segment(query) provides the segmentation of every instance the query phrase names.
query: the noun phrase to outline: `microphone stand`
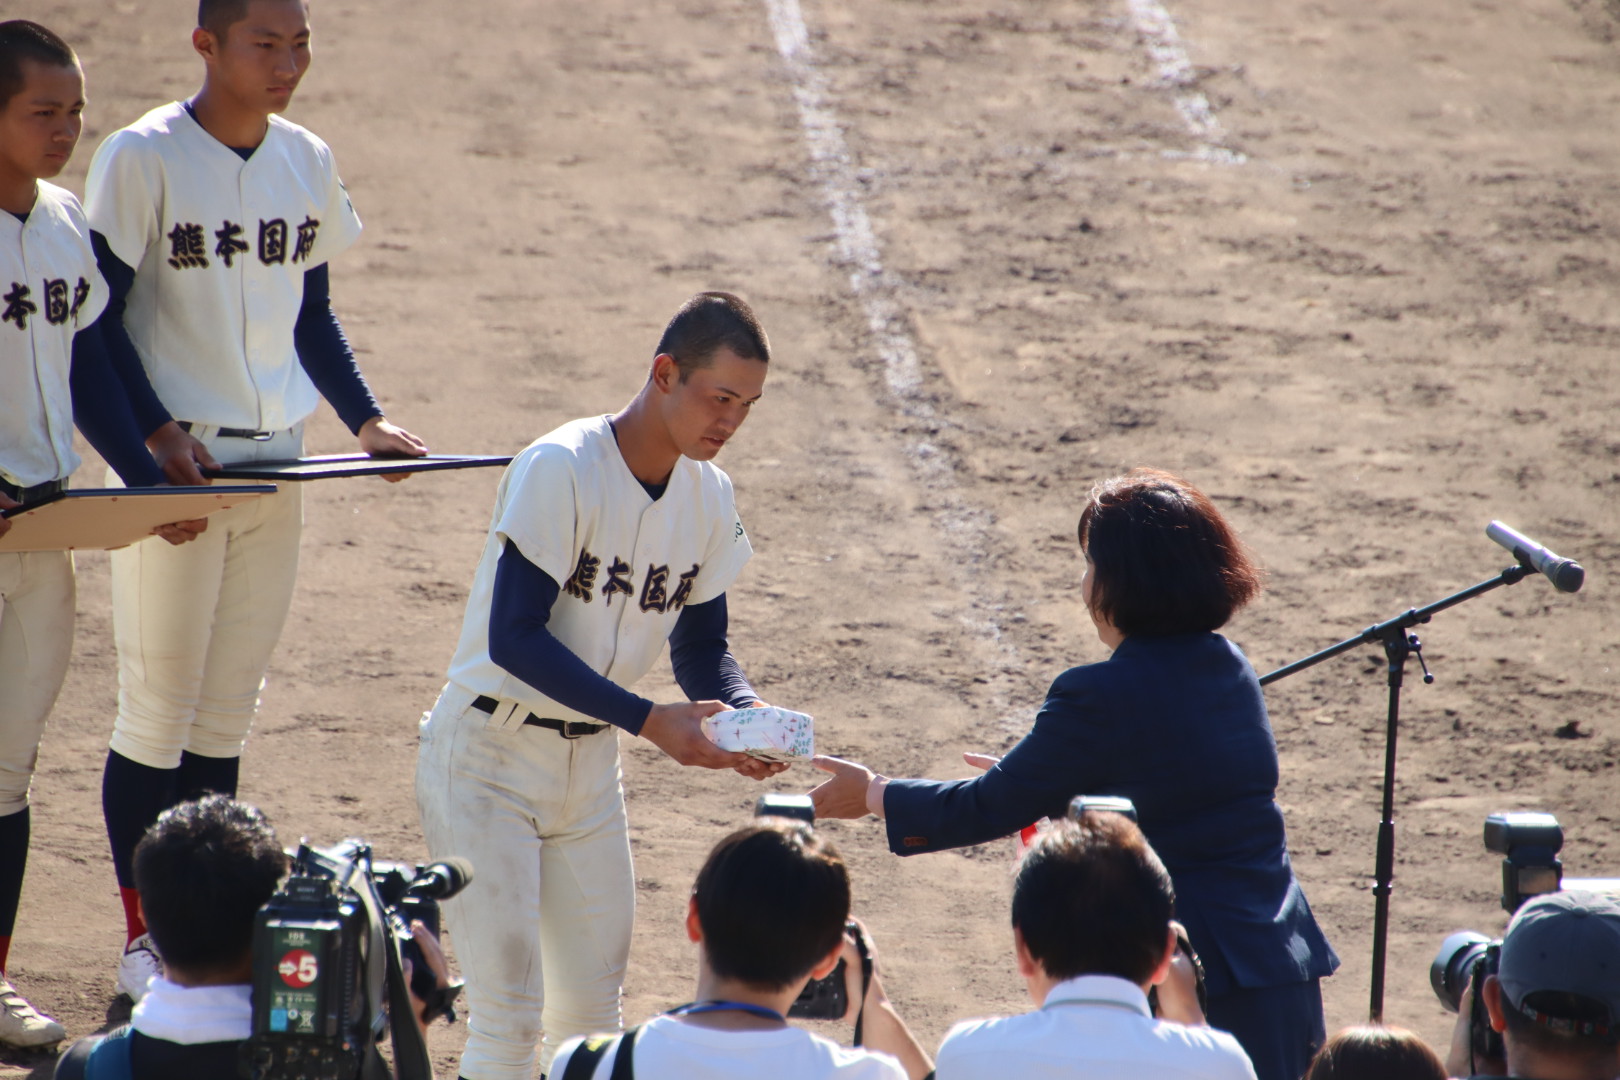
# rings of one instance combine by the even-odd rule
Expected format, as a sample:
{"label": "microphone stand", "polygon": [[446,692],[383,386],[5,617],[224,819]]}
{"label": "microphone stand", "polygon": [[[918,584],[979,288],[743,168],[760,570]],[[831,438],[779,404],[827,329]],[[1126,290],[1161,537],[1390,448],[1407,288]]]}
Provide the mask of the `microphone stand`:
{"label": "microphone stand", "polygon": [[1388,706],[1382,796],[1382,815],[1378,831],[1375,867],[1375,914],[1371,976],[1370,1022],[1382,1023],[1389,906],[1392,887],[1394,855],[1393,798],[1400,695],[1407,658],[1415,654],[1423,667],[1425,684],[1435,681],[1422,659],[1420,639],[1409,631],[1415,626],[1429,622],[1432,615],[1503,585],[1514,584],[1536,571],[1526,558],[1517,565],[1504,569],[1496,576],[1422,608],[1411,609],[1400,615],[1368,627],[1355,636],[1260,677],[1262,687],[1362,645],[1381,642],[1388,662]]}

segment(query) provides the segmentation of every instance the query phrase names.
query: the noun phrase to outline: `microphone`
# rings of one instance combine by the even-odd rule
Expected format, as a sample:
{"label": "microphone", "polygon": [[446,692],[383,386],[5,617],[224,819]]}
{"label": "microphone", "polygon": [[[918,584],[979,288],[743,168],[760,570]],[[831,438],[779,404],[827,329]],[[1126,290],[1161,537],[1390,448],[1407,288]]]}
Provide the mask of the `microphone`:
{"label": "microphone", "polygon": [[1501,522],[1493,520],[1485,530],[1487,536],[1521,562],[1547,577],[1559,591],[1572,593],[1580,590],[1584,582],[1584,568],[1575,561],[1561,557]]}
{"label": "microphone", "polygon": [[474,875],[473,863],[464,858],[453,856],[429,865],[411,882],[407,889],[408,893],[427,899],[446,899],[456,895],[472,882]]}

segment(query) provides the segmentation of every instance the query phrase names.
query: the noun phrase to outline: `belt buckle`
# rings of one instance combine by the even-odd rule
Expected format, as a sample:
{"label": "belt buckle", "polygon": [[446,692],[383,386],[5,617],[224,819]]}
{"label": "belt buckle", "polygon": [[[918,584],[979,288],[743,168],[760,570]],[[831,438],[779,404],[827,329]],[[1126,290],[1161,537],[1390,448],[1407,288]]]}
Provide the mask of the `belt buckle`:
{"label": "belt buckle", "polygon": [[563,721],[559,733],[563,738],[571,740],[576,740],[588,734],[594,733],[591,730],[574,731],[576,727],[584,728],[588,726],[569,721]]}
{"label": "belt buckle", "polygon": [[251,441],[266,442],[274,438],[276,432],[272,431],[259,431],[247,436]]}

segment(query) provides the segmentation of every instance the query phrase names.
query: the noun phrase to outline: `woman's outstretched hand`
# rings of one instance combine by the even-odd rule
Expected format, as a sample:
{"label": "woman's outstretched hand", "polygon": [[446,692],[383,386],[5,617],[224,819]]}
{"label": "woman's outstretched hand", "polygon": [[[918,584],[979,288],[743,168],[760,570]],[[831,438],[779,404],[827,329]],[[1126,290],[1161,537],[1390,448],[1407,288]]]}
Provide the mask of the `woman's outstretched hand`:
{"label": "woman's outstretched hand", "polygon": [[868,794],[872,785],[881,778],[861,764],[830,756],[817,755],[810,761],[814,767],[833,775],[810,792],[817,818],[859,819],[869,813]]}

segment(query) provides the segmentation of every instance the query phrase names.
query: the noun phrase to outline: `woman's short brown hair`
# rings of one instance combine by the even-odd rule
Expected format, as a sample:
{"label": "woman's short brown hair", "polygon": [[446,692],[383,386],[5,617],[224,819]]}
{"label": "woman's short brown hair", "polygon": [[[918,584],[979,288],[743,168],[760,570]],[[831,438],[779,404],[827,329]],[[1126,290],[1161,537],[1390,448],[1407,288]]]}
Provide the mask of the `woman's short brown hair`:
{"label": "woman's short brown hair", "polygon": [[1304,1080],[1446,1080],[1448,1073],[1437,1054],[1413,1032],[1402,1028],[1370,1025],[1344,1029],[1333,1036],[1316,1055]]}
{"label": "woman's short brown hair", "polygon": [[1210,498],[1186,481],[1162,470],[1142,468],[1099,483],[1092,490],[1078,521],[1079,545],[1092,564],[1091,609],[1126,635],[1152,636],[1213,631],[1226,623],[1235,611],[1259,593],[1262,575]]}

